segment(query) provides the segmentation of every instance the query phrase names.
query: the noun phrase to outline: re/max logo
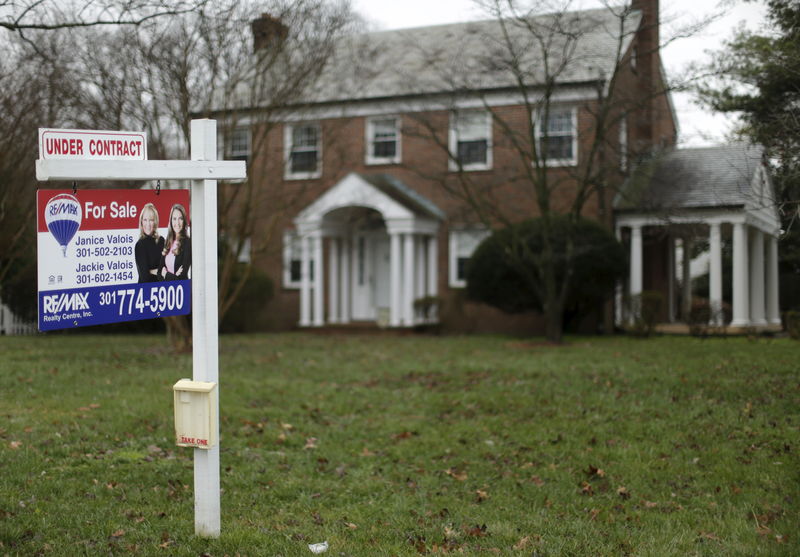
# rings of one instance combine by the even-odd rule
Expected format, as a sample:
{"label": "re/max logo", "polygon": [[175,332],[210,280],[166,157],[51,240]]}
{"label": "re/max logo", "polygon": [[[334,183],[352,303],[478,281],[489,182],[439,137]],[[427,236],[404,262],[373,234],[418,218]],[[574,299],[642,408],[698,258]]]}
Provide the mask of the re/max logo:
{"label": "re/max logo", "polygon": [[54,204],[49,207],[49,212],[51,216],[62,214],[77,215],[78,213],[78,207],[74,203],[64,202]]}
{"label": "re/max logo", "polygon": [[55,313],[67,311],[72,311],[89,309],[88,298],[88,292],[84,293],[76,293],[68,294],[64,293],[57,295],[47,295],[43,296],[43,311],[46,313]]}

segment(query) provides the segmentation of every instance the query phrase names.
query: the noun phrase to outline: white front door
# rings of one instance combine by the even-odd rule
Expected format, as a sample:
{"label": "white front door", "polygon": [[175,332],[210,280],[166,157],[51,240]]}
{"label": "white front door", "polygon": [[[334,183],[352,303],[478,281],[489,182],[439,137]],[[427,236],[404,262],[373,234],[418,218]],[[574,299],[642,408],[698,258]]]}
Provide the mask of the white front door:
{"label": "white front door", "polygon": [[351,287],[352,319],[359,321],[373,321],[378,320],[382,317],[381,312],[387,314],[383,317],[388,318],[388,310],[390,303],[390,247],[389,238],[385,231],[354,234],[351,246]]}
{"label": "white front door", "polygon": [[352,320],[375,320],[374,305],[372,301],[371,273],[372,267],[370,253],[371,242],[369,240],[369,234],[359,233],[354,235],[351,245],[351,260],[352,264],[351,277],[352,287],[351,291],[352,315]]}

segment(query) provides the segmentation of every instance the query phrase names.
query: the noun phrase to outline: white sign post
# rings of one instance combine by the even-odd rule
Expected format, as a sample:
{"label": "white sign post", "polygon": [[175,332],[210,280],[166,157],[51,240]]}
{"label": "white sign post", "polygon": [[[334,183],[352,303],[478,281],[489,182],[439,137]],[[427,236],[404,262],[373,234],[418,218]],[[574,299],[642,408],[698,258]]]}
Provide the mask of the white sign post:
{"label": "white sign post", "polygon": [[[217,206],[216,180],[237,180],[246,178],[246,167],[244,161],[216,161],[216,120],[201,119],[191,121],[191,161],[155,161],[126,158],[122,160],[110,160],[98,157],[81,157],[81,150],[90,149],[88,141],[79,143],[81,130],[49,130],[59,132],[46,136],[54,139],[51,148],[66,156],[48,157],[42,152],[36,163],[37,179],[41,181],[57,180],[78,181],[118,180],[123,181],[168,179],[191,180],[192,258],[193,380],[218,383]],[[219,443],[209,449],[194,449],[195,521],[195,531],[198,536],[215,538],[220,536],[220,476]],[[117,139],[97,136],[96,140],[107,140],[103,148],[131,152],[137,145],[135,136],[126,147],[111,142]],[[217,417],[214,427],[219,439],[219,422]],[[112,134],[115,132],[96,132],[100,134]],[[96,150],[97,143],[90,148]]]}

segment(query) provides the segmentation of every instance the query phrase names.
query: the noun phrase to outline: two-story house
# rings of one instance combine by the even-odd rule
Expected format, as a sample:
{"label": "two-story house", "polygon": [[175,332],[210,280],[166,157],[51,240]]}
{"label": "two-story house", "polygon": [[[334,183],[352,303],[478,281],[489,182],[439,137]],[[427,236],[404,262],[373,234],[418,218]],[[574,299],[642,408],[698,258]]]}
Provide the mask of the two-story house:
{"label": "two-story house", "polygon": [[[249,159],[249,177],[265,197],[254,233],[270,240],[272,247],[257,262],[275,281],[276,294],[268,309],[267,325],[280,329],[366,322],[399,328],[437,320],[450,330],[535,330],[539,315],[508,316],[464,299],[465,269],[472,253],[491,227],[539,214],[541,192],[532,183],[537,179],[548,188],[548,202],[555,211],[568,209],[580,196],[583,215],[613,226],[612,202],[633,161],[650,152],[675,146],[678,128],[660,62],[658,0],[633,0],[631,6],[372,33],[340,39],[314,84],[270,116],[269,126],[258,120],[258,105],[240,106],[234,122],[230,108],[211,111],[228,128],[225,156]],[[266,15],[252,24],[256,53],[285,39],[287,32],[280,22]]]}

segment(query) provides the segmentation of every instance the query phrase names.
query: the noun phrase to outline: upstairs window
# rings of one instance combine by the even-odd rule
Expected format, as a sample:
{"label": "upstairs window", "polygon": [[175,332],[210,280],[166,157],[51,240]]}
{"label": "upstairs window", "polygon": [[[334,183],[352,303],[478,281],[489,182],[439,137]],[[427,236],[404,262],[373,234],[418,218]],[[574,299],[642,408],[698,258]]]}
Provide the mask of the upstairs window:
{"label": "upstairs window", "polygon": [[317,178],[321,176],[321,132],[319,124],[304,123],[304,124],[287,125],[285,129],[286,157],[286,165],[285,178],[290,179],[304,179]]}
{"label": "upstairs window", "polygon": [[453,230],[450,232],[449,247],[449,283],[451,287],[462,288],[466,286],[466,274],[468,265],[472,255],[478,246],[491,232],[484,228],[475,227],[469,229]]}
{"label": "upstairs window", "polygon": [[380,117],[367,120],[366,132],[367,134],[367,153],[366,160],[367,164],[395,164],[399,163],[401,159],[400,152],[400,122],[399,118],[393,117]]}
{"label": "upstairs window", "polygon": [[537,121],[536,129],[537,133],[539,154],[542,159],[547,161],[548,166],[574,166],[577,162],[577,117],[575,108],[561,108],[551,107],[546,122],[540,117]]}
{"label": "upstairs window", "polygon": [[452,156],[449,165],[451,170],[485,170],[490,169],[492,164],[491,139],[491,116],[489,112],[481,110],[454,112],[451,119],[449,147]]}
{"label": "upstairs window", "polygon": [[249,128],[236,128],[231,132],[229,142],[230,142],[229,155],[229,160],[239,160],[248,161],[251,153],[251,133]]}

